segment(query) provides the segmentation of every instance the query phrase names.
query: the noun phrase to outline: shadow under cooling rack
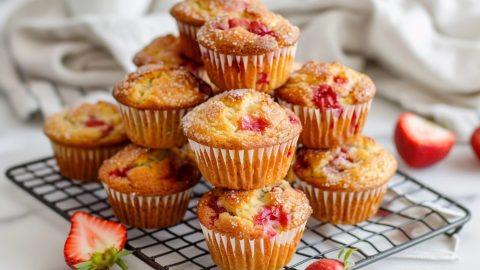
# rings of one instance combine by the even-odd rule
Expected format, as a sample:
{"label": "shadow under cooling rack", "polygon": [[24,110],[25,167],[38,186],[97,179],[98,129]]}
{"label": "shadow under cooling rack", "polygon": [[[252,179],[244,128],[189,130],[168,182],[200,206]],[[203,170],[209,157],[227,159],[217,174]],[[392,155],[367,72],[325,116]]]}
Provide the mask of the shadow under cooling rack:
{"label": "shadow under cooling rack", "polygon": [[[359,268],[443,233],[451,235],[459,231],[470,218],[470,212],[459,204],[400,172],[397,172],[390,184],[381,209],[374,218],[356,225],[334,225],[317,221],[312,218],[308,221],[306,229],[295,255],[286,269],[303,269],[317,258],[335,257],[342,247],[354,247],[358,250],[351,260],[355,263],[355,269]],[[129,228],[127,248],[135,250],[134,254],[154,269],[216,269],[210,257],[196,214],[196,205],[199,197],[211,187],[202,180],[194,189],[194,197],[189,204],[189,208],[181,223],[168,229],[152,230]],[[59,174],[54,158],[46,158],[16,166],[8,170],[6,174],[11,181],[66,219],[75,211],[83,210],[108,219],[116,220],[107,201],[103,187],[98,183],[84,183],[68,179]]]}

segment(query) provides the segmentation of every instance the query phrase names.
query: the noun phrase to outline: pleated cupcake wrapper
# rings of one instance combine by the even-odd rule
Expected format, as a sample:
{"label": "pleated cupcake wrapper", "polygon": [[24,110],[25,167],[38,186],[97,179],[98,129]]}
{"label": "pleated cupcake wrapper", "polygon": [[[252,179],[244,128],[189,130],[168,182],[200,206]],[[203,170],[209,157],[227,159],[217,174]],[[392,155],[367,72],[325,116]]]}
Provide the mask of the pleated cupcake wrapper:
{"label": "pleated cupcake wrapper", "polygon": [[[288,47],[281,48],[269,53],[257,55],[244,56],[225,54],[219,53],[199,45],[201,54],[208,74],[210,79],[215,84],[222,90],[238,89],[243,88],[250,88],[265,92],[271,92],[286,82],[293,66],[296,49],[296,45]],[[261,76],[267,76],[268,83],[261,83]]]}
{"label": "pleated cupcake wrapper", "polygon": [[125,193],[117,191],[103,183],[105,189],[110,203],[115,215],[121,222],[135,227],[144,228],[165,228],[180,223],[187,210],[193,189],[191,188],[184,191],[169,195],[163,196],[140,196],[134,193]]}
{"label": "pleated cupcake wrapper", "polygon": [[377,187],[360,191],[330,191],[317,188],[304,181],[297,179],[297,184],[300,189],[303,190],[309,200],[313,210],[312,216],[319,220],[329,222],[335,224],[356,224],[366,220],[374,216],[377,212],[383,200],[383,197],[387,189],[387,184]]}
{"label": "pleated cupcake wrapper", "polygon": [[227,270],[249,269],[253,270],[272,269],[279,269],[286,265],[291,259],[294,254],[305,227],[305,223],[297,227],[288,231],[282,232],[271,238],[249,239],[243,239],[219,233],[209,229],[200,224],[202,230],[209,250],[212,257],[217,266],[222,269]]}
{"label": "pleated cupcake wrapper", "polygon": [[343,110],[340,116],[337,109],[327,109],[323,111],[317,108],[306,107],[292,104],[279,99],[280,104],[292,110],[300,119],[303,129],[299,142],[310,148],[329,148],[347,143],[351,143],[355,137],[361,133],[370,109],[371,101],[365,103],[354,105],[350,105],[342,106]]}
{"label": "pleated cupcake wrapper", "polygon": [[133,143],[142,146],[151,148],[164,149],[181,146],[186,143],[186,139],[180,127],[180,122],[183,117],[188,111],[188,109],[168,110],[142,110],[120,104],[119,105],[120,110],[123,119],[125,128],[127,135]]}
{"label": "pleated cupcake wrapper", "polygon": [[297,144],[298,136],[286,142],[276,145],[267,147],[252,149],[240,150],[224,149],[206,146],[189,139],[189,143],[196,156],[198,166],[204,178],[215,186],[232,189],[240,189],[244,190],[261,188],[275,184],[281,181],[287,173]]}
{"label": "pleated cupcake wrapper", "polygon": [[185,55],[194,60],[201,63],[201,56],[199,47],[196,36],[198,31],[201,27],[183,23],[177,20],[177,25],[179,30],[182,48]]}
{"label": "pleated cupcake wrapper", "polygon": [[84,148],[68,146],[51,141],[52,146],[57,163],[57,164],[62,175],[75,180],[90,181],[98,181],[98,171],[104,160],[108,159],[125,146],[124,144],[107,147],[91,148]]}

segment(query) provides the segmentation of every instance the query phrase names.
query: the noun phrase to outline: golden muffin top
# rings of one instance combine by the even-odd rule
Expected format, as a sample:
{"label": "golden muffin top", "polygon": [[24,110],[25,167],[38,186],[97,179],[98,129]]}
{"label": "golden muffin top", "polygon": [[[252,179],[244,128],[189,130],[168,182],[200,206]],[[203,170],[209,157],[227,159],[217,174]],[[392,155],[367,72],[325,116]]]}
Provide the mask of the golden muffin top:
{"label": "golden muffin top", "polygon": [[267,94],[250,89],[238,89],[224,92],[210,99],[196,107],[183,118],[181,123],[185,134],[188,138],[198,143],[213,147],[231,149],[249,149],[274,145],[288,141],[299,135],[302,129],[299,119],[293,112],[279,105]]}
{"label": "golden muffin top", "polygon": [[195,26],[201,26],[206,22],[218,16],[235,13],[242,12],[246,9],[253,8],[251,7],[265,9],[267,8],[258,0],[185,0],[178,3],[171,8],[170,13],[177,20]]}
{"label": "golden muffin top", "polygon": [[202,80],[196,77],[186,69],[180,68],[169,68],[162,65],[148,65],[140,67],[137,71],[129,74],[114,87],[113,95],[117,101],[124,105],[140,109],[163,110],[188,108],[196,105],[207,99],[211,90],[210,86]]}
{"label": "golden muffin top", "polygon": [[194,62],[185,57],[182,53],[180,42],[180,40],[178,37],[171,34],[158,37],[153,40],[140,51],[136,53],[133,59],[134,64],[138,67],[145,65],[152,64],[160,64],[166,67],[177,67],[181,66],[184,67],[193,73],[196,73],[200,66]]}
{"label": "golden muffin top", "polygon": [[115,190],[124,193],[134,193],[143,196],[159,196],[172,194],[184,191],[193,186],[200,180],[200,174],[194,162],[190,157],[191,155],[183,149],[174,148],[166,150],[162,150],[145,148],[131,144],[126,147],[109,159],[104,161],[99,171],[99,176],[100,180]]}
{"label": "golden muffin top", "polygon": [[299,39],[300,33],[298,27],[291,25],[286,19],[281,16],[264,9],[247,9],[243,12],[219,17],[206,23],[197,33],[197,39],[199,44],[204,47],[224,54],[243,55],[257,55],[272,52],[278,49],[295,45]]}
{"label": "golden muffin top", "polygon": [[229,190],[216,188],[204,194],[198,203],[197,213],[200,223],[209,229],[222,233],[235,236],[241,238],[261,238],[272,237],[282,232],[290,230],[304,224],[312,213],[308,200],[303,192],[292,188],[288,182],[284,181],[275,186],[260,189],[243,191],[235,190]]}
{"label": "golden muffin top", "polygon": [[285,85],[275,91],[276,96],[285,101],[295,105],[318,108],[322,110],[340,108],[345,105],[351,105],[364,103],[370,101],[374,96],[376,91],[375,86],[371,79],[366,75],[356,71],[338,63],[320,63],[313,61],[309,61],[303,65],[300,69],[291,74]]}
{"label": "golden muffin top", "polygon": [[58,143],[72,146],[87,147],[95,147],[110,146],[129,142],[125,132],[121,117],[117,106],[108,102],[100,101],[94,104],[88,103],[84,103],[76,107],[64,110],[47,118],[44,124],[44,132],[50,139]]}
{"label": "golden muffin top", "polygon": [[294,170],[299,179],[319,188],[326,190],[339,190],[356,191],[383,185],[392,177],[397,168],[397,163],[394,157],[381,146],[375,142],[372,138],[361,136],[355,140],[353,144],[345,145],[326,150],[318,150],[303,148],[297,152]]}

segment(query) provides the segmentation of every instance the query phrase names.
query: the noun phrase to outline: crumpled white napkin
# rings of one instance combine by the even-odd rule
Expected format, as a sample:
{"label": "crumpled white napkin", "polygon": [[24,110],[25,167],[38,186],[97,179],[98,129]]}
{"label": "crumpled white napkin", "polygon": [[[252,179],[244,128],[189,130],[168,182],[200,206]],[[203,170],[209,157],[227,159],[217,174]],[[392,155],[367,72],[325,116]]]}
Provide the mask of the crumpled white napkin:
{"label": "crumpled white napkin", "polygon": [[[283,14],[302,28],[302,35],[297,52],[299,61],[314,59],[326,61],[335,60],[364,71],[371,75],[376,83],[379,94],[397,102],[405,108],[430,117],[455,131],[460,141],[467,141],[474,128],[479,125],[480,89],[480,48],[478,27],[480,15],[480,2],[471,0],[394,0],[328,0],[322,1],[264,0],[272,9]],[[5,39],[0,45],[0,67],[4,70],[0,84],[18,114],[24,118],[39,109],[44,113],[48,103],[58,104],[58,109],[66,102],[43,100],[45,95],[55,96],[59,84],[86,90],[92,88],[108,88],[127,71],[134,69],[131,59],[135,51],[157,35],[176,31],[173,19],[169,16],[165,5],[158,5],[161,12],[135,19],[129,18],[89,16],[77,18],[69,18],[62,0],[31,0],[9,14],[4,36],[10,45],[9,50],[5,49]],[[37,77],[50,80],[53,90],[37,89],[29,86],[30,79]],[[20,73],[19,80],[11,78]],[[16,62],[19,68],[12,68]]]}

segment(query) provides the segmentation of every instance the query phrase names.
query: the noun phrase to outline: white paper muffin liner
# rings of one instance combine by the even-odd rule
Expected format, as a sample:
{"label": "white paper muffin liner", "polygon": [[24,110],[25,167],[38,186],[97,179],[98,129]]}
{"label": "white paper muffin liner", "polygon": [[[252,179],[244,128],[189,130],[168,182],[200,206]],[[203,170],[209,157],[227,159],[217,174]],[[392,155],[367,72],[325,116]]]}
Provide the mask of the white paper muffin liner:
{"label": "white paper muffin liner", "polygon": [[304,181],[297,179],[296,185],[304,192],[309,200],[313,210],[312,216],[321,221],[329,222],[335,224],[356,224],[366,220],[374,216],[377,212],[383,200],[383,197],[387,190],[387,183],[381,186],[363,190],[361,191],[330,191],[317,188]]}
{"label": "white paper muffin liner", "polygon": [[180,127],[180,122],[183,117],[188,111],[188,109],[168,110],[141,110],[121,104],[119,104],[120,111],[124,122],[126,133],[130,140],[135,144],[150,148],[165,149],[182,146],[186,143],[186,139]]}
{"label": "white paper muffin liner", "polygon": [[296,228],[280,233],[275,236],[270,238],[250,239],[242,239],[230,236],[213,231],[200,224],[209,250],[212,258],[219,268],[226,270],[251,269],[252,270],[275,269],[279,269],[286,265],[291,259],[295,252],[296,248],[303,233],[306,222]]}
{"label": "white paper muffin liner", "polygon": [[371,101],[362,104],[342,106],[343,111],[339,116],[336,109],[327,109],[323,111],[317,108],[295,105],[279,99],[279,104],[292,110],[299,118],[303,127],[300,137],[300,143],[310,148],[329,148],[351,142],[357,135],[361,134],[371,106]]}
{"label": "white paper muffin liner", "polygon": [[51,141],[52,148],[61,174],[67,177],[75,180],[90,181],[98,181],[98,171],[104,160],[108,159],[124,147],[126,144],[122,144],[113,146],[93,148],[87,148],[75,147],[61,144]]}
{"label": "white paper muffin liner", "polygon": [[110,188],[107,184],[103,183],[105,189],[109,200],[115,215],[121,222],[135,227],[144,228],[165,228],[177,224],[181,221],[187,210],[189,202],[194,188],[190,188],[184,191],[164,196],[140,196],[134,193],[123,193]]}
{"label": "white paper muffin liner", "polygon": [[196,60],[197,62],[201,62],[201,56],[199,47],[196,36],[198,31],[201,27],[183,23],[177,20],[177,25],[179,30],[182,47],[184,54],[190,58]]}
{"label": "white paper muffin liner", "polygon": [[[277,49],[277,50],[265,54],[245,56],[225,54],[219,53],[215,51],[199,45],[203,61],[209,77],[214,84],[218,86],[219,89],[224,90],[248,88],[254,89],[265,92],[271,92],[285,83],[293,67],[294,59],[296,51],[296,45]],[[267,76],[269,83],[259,83],[261,76]]]}
{"label": "white paper muffin liner", "polygon": [[287,173],[295,152],[298,136],[290,140],[277,145],[252,149],[240,150],[224,149],[206,146],[189,139],[190,148],[194,151],[199,169],[205,179],[217,187],[233,189],[240,189],[244,190],[261,188],[275,184],[282,180]]}

